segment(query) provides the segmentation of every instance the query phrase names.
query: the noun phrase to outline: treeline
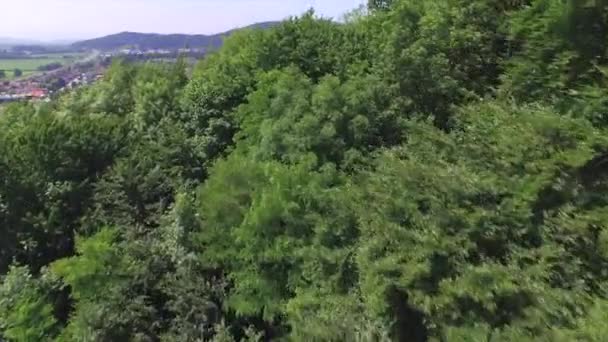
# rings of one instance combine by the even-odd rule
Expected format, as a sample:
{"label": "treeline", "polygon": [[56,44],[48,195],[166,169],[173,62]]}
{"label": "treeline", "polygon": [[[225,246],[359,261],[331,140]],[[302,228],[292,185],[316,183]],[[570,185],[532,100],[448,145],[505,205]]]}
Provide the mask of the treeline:
{"label": "treeline", "polygon": [[608,168],[608,4],[607,0],[371,0],[368,8],[354,11],[342,25],[307,13],[270,29],[235,32],[220,50],[203,60],[189,79],[184,61],[172,64],[114,62],[103,81],[43,105],[17,104],[6,108],[0,117],[0,340],[18,341],[604,341],[608,335]]}

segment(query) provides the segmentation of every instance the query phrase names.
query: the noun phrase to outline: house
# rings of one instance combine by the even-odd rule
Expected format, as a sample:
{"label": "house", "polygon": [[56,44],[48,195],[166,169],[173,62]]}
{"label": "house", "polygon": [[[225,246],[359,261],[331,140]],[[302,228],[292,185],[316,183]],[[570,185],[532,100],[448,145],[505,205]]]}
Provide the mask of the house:
{"label": "house", "polygon": [[48,93],[49,92],[45,89],[39,88],[32,88],[29,94],[30,97],[39,99],[47,97]]}

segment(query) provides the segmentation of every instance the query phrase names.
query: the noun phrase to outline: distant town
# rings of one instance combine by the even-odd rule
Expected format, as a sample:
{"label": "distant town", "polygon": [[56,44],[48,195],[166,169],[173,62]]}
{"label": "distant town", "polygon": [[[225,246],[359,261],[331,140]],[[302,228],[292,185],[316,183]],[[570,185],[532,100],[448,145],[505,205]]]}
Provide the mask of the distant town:
{"label": "distant town", "polygon": [[[234,30],[214,35],[189,35],[179,34],[167,35],[126,32],[74,43],[67,46],[15,45],[3,45],[0,40],[0,103],[28,100],[35,101],[49,101],[52,97],[79,87],[91,84],[102,78],[114,58],[141,61],[149,60],[167,62],[175,61],[180,56],[186,56],[191,63],[203,57],[211,51],[220,47],[225,37],[231,34]],[[253,25],[247,28],[265,28],[273,26],[277,22],[267,22]]]}
{"label": "distant town", "polygon": [[[51,97],[82,86],[91,84],[101,79],[114,58],[123,58],[133,60],[160,60],[168,62],[175,60],[179,55],[185,55],[193,58],[205,56],[207,49],[201,48],[156,49],[122,48],[117,50],[101,52],[97,50],[78,52],[49,52],[41,54],[40,51],[18,50],[0,50],[0,103],[28,100],[39,101],[50,101]],[[24,70],[19,68],[20,65],[36,65],[35,69]]]}
{"label": "distant town", "polygon": [[16,67],[11,70],[1,70],[0,75],[4,76],[0,81],[0,102],[8,102],[26,100],[48,101],[51,95],[91,83],[103,77],[104,72],[109,62],[99,58],[99,53],[92,53],[74,58],[67,58],[63,61],[40,65],[35,70],[24,70],[19,68],[20,64],[27,65],[35,65],[34,61],[41,63],[56,58],[54,54],[47,54],[43,58],[25,51],[20,59],[13,58],[9,59],[0,57],[0,69],[4,63]]}

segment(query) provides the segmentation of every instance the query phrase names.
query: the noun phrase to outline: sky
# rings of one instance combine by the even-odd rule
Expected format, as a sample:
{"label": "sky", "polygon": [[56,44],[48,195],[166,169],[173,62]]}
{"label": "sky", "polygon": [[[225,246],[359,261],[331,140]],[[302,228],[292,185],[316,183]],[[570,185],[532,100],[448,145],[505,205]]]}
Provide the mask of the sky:
{"label": "sky", "polygon": [[6,37],[46,41],[61,40],[73,40],[91,38],[124,31],[163,33],[209,34],[223,32],[233,28],[245,26],[258,22],[284,19],[289,16],[300,14],[313,6],[319,14],[339,20],[343,14],[361,5],[366,0],[0,0],[0,10],[3,14],[0,23],[0,37]]}

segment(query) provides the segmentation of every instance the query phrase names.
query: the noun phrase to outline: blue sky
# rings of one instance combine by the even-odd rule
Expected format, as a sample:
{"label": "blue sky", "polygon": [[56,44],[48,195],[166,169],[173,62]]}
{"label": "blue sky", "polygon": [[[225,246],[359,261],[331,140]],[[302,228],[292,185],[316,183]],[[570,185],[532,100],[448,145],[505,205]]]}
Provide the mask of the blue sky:
{"label": "blue sky", "polygon": [[0,0],[0,8],[3,14],[0,23],[0,37],[11,37],[44,40],[56,40],[89,38],[122,31],[154,32],[163,33],[198,33],[205,34],[221,32],[236,27],[248,25],[256,22],[283,19],[291,15],[302,14],[307,8],[314,7],[321,15],[338,19],[345,13],[361,5],[366,0]]}

